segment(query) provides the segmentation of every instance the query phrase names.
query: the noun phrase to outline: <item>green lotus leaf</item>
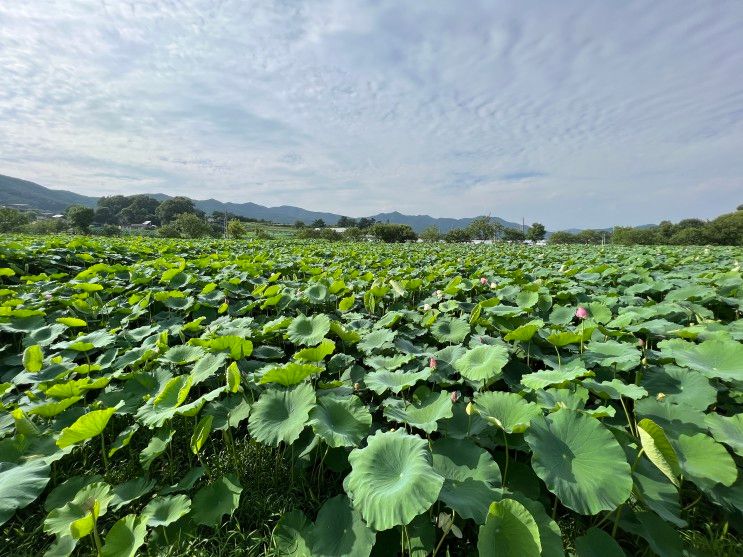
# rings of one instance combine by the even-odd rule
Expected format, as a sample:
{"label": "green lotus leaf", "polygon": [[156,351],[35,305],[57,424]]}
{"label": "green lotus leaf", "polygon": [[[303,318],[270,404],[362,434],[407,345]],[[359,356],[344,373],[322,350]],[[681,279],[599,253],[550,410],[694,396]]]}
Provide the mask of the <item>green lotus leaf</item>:
{"label": "green lotus leaf", "polygon": [[[68,536],[77,537],[72,530],[73,526],[78,522],[76,528],[80,534],[83,527],[91,525],[91,513],[95,511],[97,517],[102,517],[107,513],[108,507],[113,498],[109,485],[103,482],[95,482],[87,485],[80,489],[72,500],[63,506],[52,510],[45,519],[43,528],[45,532],[59,536]],[[82,524],[77,521],[82,521]]]}
{"label": "green lotus leaf", "polygon": [[353,345],[357,343],[361,340],[361,335],[355,330],[345,328],[342,324],[336,321],[332,321],[330,327],[330,331],[340,339],[345,345]]}
{"label": "green lotus leaf", "polygon": [[410,388],[420,381],[426,380],[430,375],[430,370],[427,368],[415,373],[406,372],[376,371],[368,373],[364,376],[364,381],[367,387],[376,393],[380,395],[386,391],[389,390],[396,394],[400,393],[404,389]]}
{"label": "green lotus leaf", "polygon": [[700,433],[693,435],[687,435],[681,434],[675,442],[673,442],[678,453],[680,467],[685,477],[704,490],[711,489],[717,483],[730,487],[736,481],[738,474],[735,462],[724,446],[716,442],[707,434]]}
{"label": "green lotus leaf", "polygon": [[534,291],[521,291],[517,296],[515,300],[517,306],[523,309],[529,309],[535,306],[539,300],[539,293]]}
{"label": "green lotus leaf", "polygon": [[581,514],[593,515],[604,510],[612,511],[629,498],[632,488],[630,469],[623,450],[614,437],[598,420],[570,409],[562,409],[545,417],[538,417],[533,420],[525,438],[532,451],[532,466],[536,474],[543,480],[550,491],[558,496],[564,505]]}
{"label": "green lotus leaf", "polygon": [[190,448],[193,454],[199,455],[198,454],[206,441],[212,429],[213,415],[205,414],[199,421],[194,428],[190,443]]}
{"label": "green lotus leaf", "polygon": [[352,505],[347,496],[340,495],[327,500],[321,508],[314,526],[309,533],[309,545],[313,557],[368,557],[372,550],[377,535],[366,526],[359,513]]}
{"label": "green lotus leaf", "polygon": [[212,429],[216,431],[223,431],[227,429],[237,427],[241,422],[249,417],[251,410],[251,406],[241,394],[236,394],[216,400],[207,404],[204,410],[205,414],[213,416]]}
{"label": "green lotus leaf", "polygon": [[581,342],[582,336],[574,332],[566,331],[557,331],[559,332],[554,332],[549,335],[546,340],[551,344],[557,347],[563,347],[572,344],[577,344]]}
{"label": "green lotus leaf", "polygon": [[156,407],[161,406],[165,408],[175,408],[181,405],[187,397],[191,387],[193,379],[190,375],[179,375],[168,380],[159,392],[152,398],[152,405]]}
{"label": "green lotus leaf", "polygon": [[318,404],[311,410],[309,423],[312,427],[314,432],[329,446],[335,448],[344,446],[349,447],[359,445],[366,436],[371,426],[372,420],[371,414],[358,397],[354,396],[343,398],[331,395],[327,395],[318,399]]}
{"label": "green lotus leaf", "polygon": [[542,557],[565,557],[562,533],[558,525],[547,513],[541,502],[529,498],[520,492],[507,493],[507,498],[515,500],[520,503],[527,509],[534,519],[537,525],[540,535],[540,540],[542,548]]}
{"label": "green lotus leaf", "polygon": [[634,535],[644,538],[653,552],[660,557],[676,557],[684,555],[684,549],[678,531],[654,513],[648,511],[628,512],[620,523],[622,529]]}
{"label": "green lotus leaf", "polygon": [[112,526],[105,539],[105,543],[102,548],[101,553],[101,557],[135,557],[140,547],[144,544],[147,532],[147,525],[145,517],[139,517],[133,513],[120,519]]}
{"label": "green lotus leaf", "polygon": [[651,396],[656,397],[661,394],[666,402],[690,407],[696,410],[704,410],[717,401],[717,391],[705,376],[697,372],[674,366],[669,365],[662,368],[650,368],[644,374],[640,385],[647,390]]}
{"label": "green lotus leaf", "polygon": [[734,450],[739,456],[743,456],[743,413],[728,417],[713,413],[705,415],[705,422],[716,441],[726,444]]}
{"label": "green lotus leaf", "polygon": [[310,302],[314,304],[321,304],[327,299],[328,295],[328,290],[326,286],[320,283],[315,283],[305,289],[304,294]]}
{"label": "green lotus leaf", "polygon": [[84,476],[73,476],[58,485],[49,493],[44,502],[44,510],[50,512],[56,508],[60,508],[74,499],[78,492],[87,485],[94,483],[102,482],[103,478],[99,475],[88,475]]}
{"label": "green lotus leaf", "polygon": [[238,360],[246,358],[252,354],[253,350],[253,342],[236,335],[225,335],[209,340],[206,344],[211,350],[221,352],[225,351],[230,353],[230,357],[234,360]]}
{"label": "green lotus leaf", "polygon": [[63,429],[60,436],[56,442],[57,446],[62,449],[68,446],[82,442],[97,436],[103,432],[111,417],[116,411],[115,407],[105,409],[92,411],[80,417],[71,425]]}
{"label": "green lotus leaf", "polygon": [[272,538],[280,555],[290,557],[313,557],[309,545],[309,540],[313,525],[301,511],[297,510],[292,510],[281,517],[277,524]]}
{"label": "green lotus leaf", "polygon": [[505,335],[504,340],[508,342],[514,341],[527,342],[531,340],[538,330],[544,326],[544,320],[539,319],[528,322],[514,329]]}
{"label": "green lotus leaf", "polygon": [[367,447],[354,449],[349,456],[351,471],[346,480],[345,487],[355,507],[370,527],[378,531],[409,523],[418,515],[428,510],[437,499],[444,480],[431,466],[427,442],[416,435],[410,435],[401,430],[393,432],[378,432],[368,438]]}
{"label": "green lotus leaf", "polygon": [[511,499],[501,499],[503,500],[491,503],[485,524],[480,526],[477,545],[478,553],[481,557],[517,556],[524,557],[539,557],[541,553],[541,539],[538,526],[530,512],[518,501]]}
{"label": "green lotus leaf", "polygon": [[177,345],[167,350],[160,358],[160,360],[177,365],[183,365],[194,362],[203,358],[206,354],[203,348],[197,346],[181,345]]}
{"label": "green lotus leaf", "polygon": [[193,498],[191,512],[191,517],[195,523],[213,527],[218,525],[224,515],[230,515],[238,508],[241,494],[243,489],[238,479],[232,473],[219,478],[211,484],[204,487],[197,491]]}
{"label": "green lotus leaf", "polygon": [[[687,526],[687,522],[681,518],[681,507],[678,489],[648,459],[640,459],[633,473],[635,484],[634,492],[638,499],[654,512],[669,522],[681,528]],[[628,455],[629,461],[636,462],[636,453]]]}
{"label": "green lotus leaf", "polygon": [[310,317],[300,314],[291,321],[287,330],[287,334],[290,341],[296,345],[313,346],[319,344],[330,330],[330,318],[326,315],[320,314]]}
{"label": "green lotus leaf", "polygon": [[516,393],[498,391],[480,393],[476,394],[474,401],[476,410],[486,421],[508,433],[522,433],[528,428],[531,421],[542,414],[542,410],[537,404],[529,402]]}
{"label": "green lotus leaf", "polygon": [[314,347],[303,349],[294,354],[293,359],[302,360],[312,362],[321,362],[326,357],[334,352],[336,345],[332,340],[325,338],[321,342],[320,344]]}
{"label": "green lotus leaf", "polygon": [[685,406],[670,403],[666,400],[661,401],[651,397],[648,397],[635,402],[635,413],[640,418],[649,418],[662,427],[669,439],[675,439],[681,434],[691,435],[706,432],[705,416],[701,411]]}
{"label": "green lotus leaf", "polygon": [[41,346],[37,345],[32,345],[25,349],[22,358],[23,365],[25,370],[30,373],[36,373],[42,370],[43,364],[43,358],[44,358]]}
{"label": "green lotus leaf", "polygon": [[149,469],[153,461],[164,453],[167,449],[174,436],[174,430],[170,427],[162,427],[155,432],[146,446],[140,453],[139,457],[140,463],[145,470]]}
{"label": "green lotus leaf", "polygon": [[395,371],[404,365],[415,359],[415,355],[411,354],[397,354],[393,356],[382,356],[378,355],[367,358],[364,361],[367,365],[377,370]]}
{"label": "green lotus leaf", "polygon": [[156,482],[155,480],[140,476],[115,486],[111,491],[112,495],[110,503],[113,509],[118,509],[144,496],[154,489]]}
{"label": "green lotus leaf", "polygon": [[681,473],[676,452],[666,436],[662,428],[649,419],[645,418],[637,423],[637,429],[641,442],[642,447],[649,460],[676,486],[680,486],[679,477]]}
{"label": "green lotus leaf", "polygon": [[473,381],[487,381],[496,379],[501,376],[501,371],[508,361],[509,357],[507,349],[501,346],[493,345],[481,345],[467,351],[465,354],[454,363],[454,368],[464,377]]}
{"label": "green lotus leaf", "polygon": [[63,325],[76,328],[83,327],[87,327],[88,323],[82,319],[71,317],[61,317],[56,319],[56,322]]}
{"label": "green lotus leaf", "polygon": [[452,417],[452,402],[448,392],[431,392],[420,400],[409,403],[394,399],[389,400],[385,405],[384,414],[388,419],[400,423],[405,423],[411,426],[422,430],[429,434],[438,429],[438,420]]}
{"label": "green lotus leaf", "polygon": [[437,320],[431,328],[431,333],[440,343],[457,344],[462,343],[470,331],[470,327],[467,321],[455,318],[442,318]]}
{"label": "green lotus leaf", "polygon": [[176,521],[190,512],[191,506],[191,501],[186,495],[176,495],[174,496],[159,496],[152,499],[144,508],[141,513],[146,522],[147,526],[153,527],[162,526],[166,526]]}
{"label": "green lotus leaf", "polygon": [[255,403],[249,420],[248,427],[250,433],[257,441],[274,446],[278,446],[280,442],[290,444],[297,440],[309,418],[309,414],[315,403],[315,394],[311,385],[305,383],[289,389],[272,388],[264,392]]}
{"label": "green lotus leaf", "polygon": [[697,344],[675,339],[663,341],[658,344],[662,355],[672,358],[681,366],[698,371],[707,377],[726,380],[743,381],[743,344],[737,341],[712,339]]}
{"label": "green lotus leaf", "polygon": [[289,363],[284,365],[271,368],[266,371],[262,376],[259,384],[276,383],[286,386],[292,386],[303,382],[308,377],[323,372],[322,368],[312,364]]}
{"label": "green lotus leaf", "polygon": [[629,371],[639,366],[642,354],[635,346],[625,343],[613,341],[606,342],[591,342],[587,345],[582,357],[588,366],[599,365],[605,367],[610,367],[615,368],[619,371]]}
{"label": "green lotus leaf", "polygon": [[396,334],[394,331],[387,329],[378,329],[364,335],[361,341],[356,345],[359,349],[368,354],[372,353],[373,351],[386,348],[391,346]]}
{"label": "green lotus leaf", "polygon": [[535,390],[543,389],[552,385],[560,385],[564,383],[568,383],[580,378],[593,375],[593,373],[579,365],[575,366],[565,366],[559,369],[551,370],[542,370],[534,373],[526,374],[521,377],[521,384],[528,389]]}
{"label": "green lotus leaf", "polygon": [[626,557],[624,552],[614,539],[608,534],[599,528],[591,527],[583,536],[576,538],[575,542],[576,550],[576,557]]}
{"label": "green lotus leaf", "polygon": [[563,306],[555,305],[552,310],[549,317],[549,322],[553,324],[560,325],[566,325],[570,323],[573,319],[576,311],[575,307]]}
{"label": "green lotus leaf", "polygon": [[83,398],[83,397],[79,395],[60,400],[41,404],[29,408],[28,414],[41,416],[45,418],[51,418],[58,415]]}
{"label": "green lotus leaf", "polygon": [[7,462],[0,462],[0,525],[4,524],[17,510],[25,507],[31,503],[42,493],[50,479],[50,468],[49,464],[40,459],[20,464],[14,464]]}
{"label": "green lotus leaf", "polygon": [[471,519],[477,524],[482,524],[486,521],[490,504],[498,497],[498,491],[484,482],[471,479],[463,480],[446,480],[439,495],[439,500],[454,511],[460,517],[467,520]]}
{"label": "green lotus leaf", "polygon": [[630,383],[625,383],[618,379],[613,379],[610,381],[598,382],[592,379],[585,379],[581,383],[592,392],[603,399],[612,399],[617,400],[623,397],[635,400],[648,396],[648,392],[643,388]]}

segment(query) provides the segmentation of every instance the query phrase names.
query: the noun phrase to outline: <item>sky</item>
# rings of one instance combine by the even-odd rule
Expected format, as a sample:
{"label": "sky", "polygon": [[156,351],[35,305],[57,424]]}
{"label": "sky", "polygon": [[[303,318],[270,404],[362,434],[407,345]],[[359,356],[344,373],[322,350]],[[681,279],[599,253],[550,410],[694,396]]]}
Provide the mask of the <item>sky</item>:
{"label": "sky", "polygon": [[454,217],[488,214],[514,221],[541,222],[551,229],[636,225],[691,217],[712,218],[743,203],[743,5],[740,1],[514,1],[192,0],[23,0],[0,1],[0,173],[88,195],[159,193],[276,206],[286,204],[358,217],[386,211]]}

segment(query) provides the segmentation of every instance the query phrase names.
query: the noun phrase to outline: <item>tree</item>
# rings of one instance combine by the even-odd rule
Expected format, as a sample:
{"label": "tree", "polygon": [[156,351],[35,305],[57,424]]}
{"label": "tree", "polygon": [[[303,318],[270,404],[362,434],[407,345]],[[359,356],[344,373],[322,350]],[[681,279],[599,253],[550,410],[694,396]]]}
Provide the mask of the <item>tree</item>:
{"label": "tree", "polygon": [[377,238],[387,243],[398,243],[417,240],[417,236],[413,229],[409,225],[401,224],[388,224],[376,223],[370,228],[370,233]]}
{"label": "tree", "polygon": [[323,228],[326,226],[324,220],[319,218],[313,221],[310,226],[313,228]]}
{"label": "tree", "polygon": [[448,231],[444,236],[444,241],[452,243],[459,243],[470,242],[472,239],[471,233],[469,229],[461,228],[455,228]]}
{"label": "tree", "polygon": [[300,220],[296,220],[294,224],[294,227],[300,229],[305,228],[305,226],[306,226],[304,222]]}
{"label": "tree", "polygon": [[359,228],[354,226],[355,227],[350,227],[346,229],[343,233],[343,237],[351,241],[357,241],[361,240],[364,236],[363,230]]}
{"label": "tree", "polygon": [[72,205],[65,211],[65,217],[69,224],[82,233],[87,233],[89,228],[93,221],[95,214],[94,209],[80,205]]}
{"label": "tree", "polygon": [[229,220],[227,227],[227,234],[229,238],[242,238],[247,234],[248,230],[240,220],[236,219]]}
{"label": "tree", "polygon": [[27,214],[12,208],[0,208],[0,232],[12,232],[20,230],[20,228],[29,223],[29,218]]}
{"label": "tree", "polygon": [[94,219],[94,223],[99,224],[116,224],[118,221],[116,215],[110,207],[104,206],[100,206],[96,209]]}
{"label": "tree", "polygon": [[357,225],[359,228],[364,229],[369,228],[375,224],[376,220],[372,217],[363,217],[358,220]]}
{"label": "tree", "polygon": [[160,235],[166,237],[197,238],[211,236],[215,233],[208,222],[196,214],[192,213],[184,213],[179,215],[171,222],[161,227],[159,231]]}
{"label": "tree", "polygon": [[178,216],[185,214],[193,214],[200,217],[204,214],[195,208],[193,200],[182,196],[178,196],[164,201],[157,207],[156,213],[162,225],[168,224],[175,220]]}
{"label": "tree", "polygon": [[526,239],[526,235],[520,230],[512,228],[505,228],[503,234],[504,240],[511,242],[522,242]]}
{"label": "tree", "polygon": [[541,223],[535,222],[530,228],[527,234],[527,239],[534,241],[538,241],[543,240],[546,234],[546,229]]}
{"label": "tree", "polygon": [[479,216],[471,221],[467,228],[469,231],[471,238],[478,240],[492,240],[495,235],[495,229],[493,219],[489,216]]}
{"label": "tree", "polygon": [[350,218],[345,216],[341,216],[338,221],[337,223],[337,227],[348,228],[355,227],[357,223],[356,223],[355,219]]}
{"label": "tree", "polygon": [[551,244],[574,244],[578,242],[575,235],[569,232],[565,231],[558,231],[553,233],[550,237],[548,241]]}
{"label": "tree", "polygon": [[434,225],[432,225],[423,230],[420,235],[421,239],[427,242],[435,242],[440,240],[442,236],[438,228]]}

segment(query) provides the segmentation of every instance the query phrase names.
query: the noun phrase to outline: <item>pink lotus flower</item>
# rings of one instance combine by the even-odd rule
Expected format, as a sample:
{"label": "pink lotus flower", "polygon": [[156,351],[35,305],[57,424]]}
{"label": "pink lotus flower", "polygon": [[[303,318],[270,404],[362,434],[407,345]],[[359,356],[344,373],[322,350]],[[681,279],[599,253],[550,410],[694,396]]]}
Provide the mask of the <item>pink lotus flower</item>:
{"label": "pink lotus flower", "polygon": [[484,276],[480,278],[480,282],[482,285],[486,285],[488,283],[488,279]]}
{"label": "pink lotus flower", "polygon": [[580,306],[579,306],[575,314],[576,317],[582,320],[585,319],[589,317],[589,313],[588,312],[584,307]]}
{"label": "pink lotus flower", "polygon": [[452,403],[456,403],[461,397],[461,393],[458,391],[452,391],[450,394],[450,398],[452,402]]}
{"label": "pink lotus flower", "polygon": [[429,362],[429,367],[432,369],[436,369],[437,367],[437,359],[433,357],[430,357]]}

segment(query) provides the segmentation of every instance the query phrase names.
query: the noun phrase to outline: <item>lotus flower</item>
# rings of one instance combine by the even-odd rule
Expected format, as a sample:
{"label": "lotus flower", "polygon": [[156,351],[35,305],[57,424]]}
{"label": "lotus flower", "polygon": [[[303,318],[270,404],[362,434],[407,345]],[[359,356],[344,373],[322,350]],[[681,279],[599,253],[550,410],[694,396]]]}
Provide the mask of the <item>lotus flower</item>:
{"label": "lotus flower", "polygon": [[460,391],[452,391],[450,394],[450,398],[452,402],[452,403],[456,403],[461,397],[461,395]]}
{"label": "lotus flower", "polygon": [[432,369],[436,369],[437,367],[437,359],[433,357],[430,357],[429,362],[429,367]]}
{"label": "lotus flower", "polygon": [[486,285],[488,283],[488,279],[484,276],[480,278],[480,282],[482,285]]}
{"label": "lotus flower", "polygon": [[584,307],[580,306],[577,310],[575,314],[576,317],[582,320],[587,318],[589,317],[589,313],[588,312]]}

